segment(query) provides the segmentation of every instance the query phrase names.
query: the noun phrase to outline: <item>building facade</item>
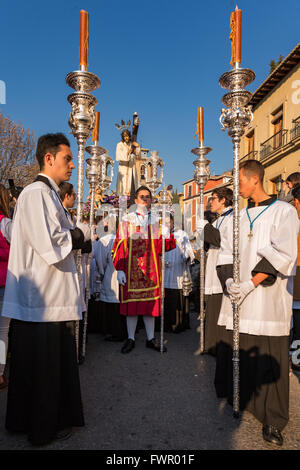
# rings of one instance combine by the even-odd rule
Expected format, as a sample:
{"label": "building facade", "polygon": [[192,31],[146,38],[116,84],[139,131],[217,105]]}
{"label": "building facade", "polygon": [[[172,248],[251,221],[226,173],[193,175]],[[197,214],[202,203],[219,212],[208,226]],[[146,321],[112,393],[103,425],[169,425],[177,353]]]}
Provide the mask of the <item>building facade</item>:
{"label": "building facade", "polygon": [[278,193],[282,181],[290,174],[300,170],[300,42],[291,52],[275,69],[259,87],[254,93],[250,102],[252,106],[253,118],[241,140],[241,162],[250,159],[257,159],[263,164],[265,171],[264,189],[270,194]]}
{"label": "building facade", "polygon": [[[199,212],[200,198],[199,186],[193,178],[183,183],[184,190],[182,202],[183,203],[184,223],[185,230],[189,235],[193,234],[196,230],[196,224]],[[216,188],[225,187],[232,187],[232,170],[221,175],[215,176],[211,176],[204,188],[204,210],[209,210],[209,200],[213,192]]]}

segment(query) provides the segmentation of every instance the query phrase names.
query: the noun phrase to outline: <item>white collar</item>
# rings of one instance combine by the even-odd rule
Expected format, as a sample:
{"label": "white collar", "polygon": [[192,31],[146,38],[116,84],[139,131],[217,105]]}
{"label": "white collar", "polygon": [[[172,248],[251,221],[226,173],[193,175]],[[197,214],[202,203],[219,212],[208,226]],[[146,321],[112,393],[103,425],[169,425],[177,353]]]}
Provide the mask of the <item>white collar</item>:
{"label": "white collar", "polygon": [[59,193],[60,190],[58,185],[57,184],[52,178],[47,175],[43,173],[39,173],[39,175],[46,177],[50,181],[51,185],[56,192]]}

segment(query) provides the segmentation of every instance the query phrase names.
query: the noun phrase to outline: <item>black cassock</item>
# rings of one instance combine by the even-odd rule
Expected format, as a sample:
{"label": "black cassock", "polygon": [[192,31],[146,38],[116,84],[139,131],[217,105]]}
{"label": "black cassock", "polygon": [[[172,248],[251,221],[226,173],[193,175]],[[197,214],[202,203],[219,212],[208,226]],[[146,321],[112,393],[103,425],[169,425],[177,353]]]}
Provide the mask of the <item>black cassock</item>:
{"label": "black cassock", "polygon": [[12,319],[11,326],[11,353],[6,422],[6,427],[9,431],[27,433],[32,444],[37,445],[47,444],[54,439],[57,432],[68,427],[84,425],[84,421],[77,360],[76,355],[75,330],[75,322],[26,322]]}

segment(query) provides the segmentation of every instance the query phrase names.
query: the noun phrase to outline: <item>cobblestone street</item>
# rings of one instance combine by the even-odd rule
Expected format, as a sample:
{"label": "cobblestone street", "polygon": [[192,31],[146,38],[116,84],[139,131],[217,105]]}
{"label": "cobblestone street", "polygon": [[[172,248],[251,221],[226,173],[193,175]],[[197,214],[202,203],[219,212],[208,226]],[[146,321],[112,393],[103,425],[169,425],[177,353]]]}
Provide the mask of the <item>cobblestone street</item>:
{"label": "cobblestone street", "polygon": [[[157,352],[145,348],[145,331],[141,329],[137,335],[135,348],[128,356],[120,353],[121,343],[108,343],[98,334],[89,335],[86,361],[80,368],[82,392],[86,423],[85,428],[77,428],[69,440],[61,442],[53,442],[42,449],[55,449],[152,450],[249,449],[277,449],[272,445],[265,444],[262,438],[261,424],[246,411],[238,421],[232,417],[232,410],[226,402],[216,398],[213,384],[215,359],[209,356],[195,356],[194,352],[198,347],[199,336],[196,332],[197,321],[192,313],[192,329],[179,334],[166,334],[168,353],[161,355]],[[299,377],[291,373],[290,380],[290,420],[283,432],[284,442],[282,449],[300,449],[300,423]],[[33,449],[24,435],[11,435],[6,432],[4,425],[7,392],[3,390],[0,394],[0,415],[1,419],[0,440],[0,449]]]}

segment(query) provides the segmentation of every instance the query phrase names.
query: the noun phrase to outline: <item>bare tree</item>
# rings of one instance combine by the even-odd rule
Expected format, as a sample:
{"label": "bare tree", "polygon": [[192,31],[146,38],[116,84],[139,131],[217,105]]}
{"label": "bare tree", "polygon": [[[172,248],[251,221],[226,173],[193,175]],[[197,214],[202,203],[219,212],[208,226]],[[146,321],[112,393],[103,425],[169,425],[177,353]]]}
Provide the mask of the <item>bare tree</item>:
{"label": "bare tree", "polygon": [[38,166],[35,160],[35,156],[34,152],[35,146],[35,138],[33,132],[23,127],[20,123],[16,123],[7,117],[5,117],[0,112],[0,182],[6,186],[9,178],[13,179],[16,186],[25,186],[33,181],[38,173]]}

